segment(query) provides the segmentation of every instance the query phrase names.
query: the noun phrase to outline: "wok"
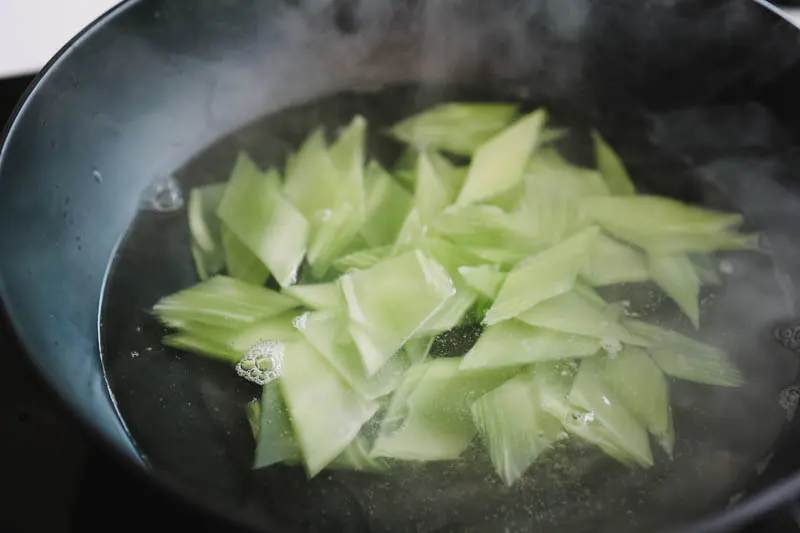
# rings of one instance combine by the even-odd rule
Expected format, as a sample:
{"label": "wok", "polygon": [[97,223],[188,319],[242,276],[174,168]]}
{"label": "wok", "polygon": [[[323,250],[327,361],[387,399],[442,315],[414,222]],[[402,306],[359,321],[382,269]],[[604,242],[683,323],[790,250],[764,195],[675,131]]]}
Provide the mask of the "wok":
{"label": "wok", "polygon": [[[0,267],[4,308],[29,356],[66,404],[121,458],[176,493],[240,526],[273,531],[480,531],[484,530],[575,531],[726,531],[800,494],[799,423],[792,416],[800,335],[795,336],[800,268],[800,122],[794,99],[800,92],[800,32],[766,4],[749,1],[450,0],[438,2],[389,0],[313,2],[306,0],[130,0],[113,9],[69,44],[38,76],[7,129],[0,159]],[[749,226],[765,236],[766,255],[733,259],[738,270],[708,327],[723,338],[750,381],[738,394],[675,384],[676,409],[694,413],[677,430],[691,436],[669,466],[642,485],[629,484],[619,471],[601,465],[577,486],[564,482],[555,492],[534,486],[510,494],[478,487],[469,476],[419,477],[411,484],[376,484],[357,476],[331,475],[307,484],[301,471],[281,467],[253,473],[249,467],[253,447],[241,405],[255,393],[223,366],[159,347],[160,329],[145,311],[157,298],[194,282],[181,197],[187,186],[225,179],[237,149],[247,148],[261,164],[280,162],[315,124],[341,125],[357,111],[383,125],[440,100],[519,99],[529,106],[546,105],[563,125],[595,126],[617,147],[636,180],[649,191],[743,212]],[[370,148],[391,158],[391,147],[376,134]],[[542,479],[560,479],[561,473],[541,471]],[[580,138],[572,149],[581,158]]]}

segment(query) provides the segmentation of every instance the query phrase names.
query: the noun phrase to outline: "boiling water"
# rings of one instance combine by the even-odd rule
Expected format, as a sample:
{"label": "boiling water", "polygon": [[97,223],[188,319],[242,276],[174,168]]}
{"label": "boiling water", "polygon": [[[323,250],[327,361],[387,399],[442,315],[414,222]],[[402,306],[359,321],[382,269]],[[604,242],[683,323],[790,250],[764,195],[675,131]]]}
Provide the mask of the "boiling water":
{"label": "boiling water", "polygon": [[[478,441],[456,462],[399,465],[385,476],[347,472],[325,472],[309,482],[299,467],[277,466],[253,472],[250,467],[255,447],[243,406],[261,393],[258,386],[240,379],[229,365],[162,347],[159,339],[167,332],[146,312],[159,298],[197,282],[188,243],[189,234],[182,197],[191,187],[226,179],[238,151],[245,148],[261,165],[280,164],[312,128],[323,123],[332,128],[347,123],[355,112],[366,115],[373,133],[426,103],[417,90],[386,95],[344,96],[259,121],[210,147],[171,178],[159,178],[143,194],[140,211],[111,262],[103,300],[101,338],[108,385],[124,421],[143,457],[156,469],[177,477],[205,496],[232,508],[251,522],[276,523],[291,529],[323,531],[519,531],[556,533],[649,531],[681,522],[726,505],[754,474],[787,419],[777,397],[796,373],[795,361],[769,340],[769,325],[782,314],[783,293],[773,277],[774,266],[765,256],[731,255],[724,259],[725,283],[715,292],[703,293],[701,336],[728,350],[749,381],[745,389],[727,390],[674,381],[671,385],[677,441],[672,460],[653,446],[657,465],[646,470],[619,465],[597,449],[568,442],[545,454],[513,488],[502,486]],[[627,301],[629,312],[689,332],[677,309],[653,287],[624,287],[606,291],[610,301]],[[433,351],[440,356],[461,355],[475,339],[475,332],[464,329],[438,339]],[[579,160],[590,152],[587,131],[565,116],[567,125],[579,127],[562,148]],[[369,152],[388,164],[398,153],[397,145],[375,133],[369,138]],[[632,168],[634,177],[648,176],[658,185],[660,164],[650,166],[644,156]]]}

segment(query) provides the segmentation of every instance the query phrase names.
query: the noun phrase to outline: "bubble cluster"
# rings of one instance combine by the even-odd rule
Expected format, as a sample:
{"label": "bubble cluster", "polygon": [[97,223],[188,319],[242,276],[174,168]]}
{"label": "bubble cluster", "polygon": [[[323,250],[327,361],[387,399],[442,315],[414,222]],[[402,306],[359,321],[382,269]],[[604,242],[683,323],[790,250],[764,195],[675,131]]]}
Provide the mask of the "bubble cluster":
{"label": "bubble cluster", "polygon": [[255,383],[259,385],[264,385],[280,377],[282,373],[282,367],[284,356],[284,346],[282,343],[273,341],[258,341],[255,345],[250,348],[239,363],[235,367],[237,374],[247,380]]}

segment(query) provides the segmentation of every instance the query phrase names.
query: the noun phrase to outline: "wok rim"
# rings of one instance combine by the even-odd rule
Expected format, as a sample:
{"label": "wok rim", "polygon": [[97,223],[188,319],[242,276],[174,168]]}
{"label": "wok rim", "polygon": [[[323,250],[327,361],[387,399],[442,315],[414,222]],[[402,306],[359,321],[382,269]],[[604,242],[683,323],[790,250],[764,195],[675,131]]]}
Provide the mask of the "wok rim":
{"label": "wok rim", "polygon": [[[228,505],[221,504],[203,493],[193,490],[185,483],[165,471],[159,470],[140,457],[127,453],[99,426],[89,417],[73,407],[47,375],[24,337],[9,299],[3,273],[0,271],[0,318],[10,326],[11,339],[21,350],[41,381],[63,409],[88,436],[130,473],[174,497],[203,514],[211,514],[245,530],[265,530],[270,525],[248,521]],[[662,533],[707,533],[729,531],[771,511],[778,509],[800,495],[800,472],[790,475],[755,494],[747,496],[729,507],[711,512],[699,520],[685,523],[662,531]],[[55,71],[87,37],[100,30],[111,20],[126,13],[133,6],[144,0],[121,0],[90,23],[65,44],[36,74],[20,98],[0,133],[0,169],[4,163],[8,141],[12,138],[31,99],[46,84],[51,73]],[[750,0],[799,30],[800,23],[791,18],[785,11],[766,0]],[[111,394],[106,391],[115,414],[129,440],[133,440]],[[132,449],[140,453],[134,444]]]}

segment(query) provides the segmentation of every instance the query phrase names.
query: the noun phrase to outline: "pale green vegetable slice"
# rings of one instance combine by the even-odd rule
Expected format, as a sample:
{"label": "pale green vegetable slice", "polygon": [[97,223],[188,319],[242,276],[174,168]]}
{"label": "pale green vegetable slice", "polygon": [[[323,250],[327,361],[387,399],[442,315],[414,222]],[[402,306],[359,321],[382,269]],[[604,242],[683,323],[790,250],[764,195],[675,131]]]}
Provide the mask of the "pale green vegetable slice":
{"label": "pale green vegetable slice", "polygon": [[650,275],[647,260],[644,254],[633,248],[607,235],[601,231],[597,236],[589,254],[588,259],[580,272],[581,277],[594,286],[602,286],[623,283],[632,283],[648,281]]}
{"label": "pale green vegetable slice", "polygon": [[188,222],[192,239],[191,248],[196,270],[201,281],[221,272],[225,265],[225,258],[221,240],[220,227],[220,221],[216,214],[216,210],[224,194],[225,184],[214,184],[193,188],[190,193],[187,206]]}
{"label": "pale green vegetable slice", "polygon": [[258,433],[253,468],[255,469],[267,467],[282,462],[298,462],[301,458],[301,453],[298,445],[295,440],[291,423],[278,383],[272,382],[264,386],[261,397]]}
{"label": "pale green vegetable slice", "polygon": [[605,309],[609,304],[592,288],[578,280],[573,289],[576,294],[577,294],[587,302],[598,308]]}
{"label": "pale green vegetable slice", "polygon": [[593,132],[592,136],[593,138],[598,169],[606,182],[611,193],[618,196],[628,196],[637,194],[635,188],[622,161],[619,157],[598,132]]}
{"label": "pale green vegetable slice", "polygon": [[234,233],[223,224],[221,230],[222,244],[224,251],[227,272],[229,276],[243,281],[257,285],[263,285],[268,280],[270,273],[267,267]]}
{"label": "pale green vegetable slice", "polygon": [[326,283],[302,285],[294,285],[283,290],[282,293],[293,298],[308,308],[318,310],[334,310],[344,308],[344,301],[339,286],[334,282]]}
{"label": "pale green vegetable slice", "polygon": [[696,253],[703,253],[726,250],[759,250],[759,236],[755,234],[743,234],[732,231],[702,232],[674,232],[655,236],[647,233],[638,232],[634,229],[618,228],[614,230],[619,237],[652,253],[665,254]]}
{"label": "pale green vegetable slice", "polygon": [[208,336],[198,334],[195,330],[190,331],[184,331],[168,335],[162,338],[162,344],[176,349],[190,352],[233,363],[237,363],[242,357],[244,353],[234,350],[225,343],[220,342]]}
{"label": "pale green vegetable slice", "polygon": [[525,365],[545,361],[593,356],[599,352],[600,345],[597,339],[584,336],[565,333],[531,326],[515,320],[509,320],[486,328],[475,345],[464,357],[462,370],[508,367]]}
{"label": "pale green vegetable slice", "polygon": [[583,267],[594,239],[598,232],[597,228],[592,227],[533,257],[519,264],[510,272],[502,286],[495,302],[486,314],[485,323],[491,325],[514,317],[548,299],[569,291],[573,288],[579,271]]}
{"label": "pale green vegetable slice", "polygon": [[333,470],[349,470],[372,473],[383,473],[389,470],[389,465],[387,461],[381,458],[374,458],[369,456],[370,446],[367,438],[360,434],[334,461],[329,464],[327,468]]}
{"label": "pale green vegetable slice", "polygon": [[374,375],[401,347],[403,343],[417,332],[447,301],[455,292],[453,284],[443,267],[419,251],[412,251],[395,258],[384,261],[367,270],[358,271],[342,276],[340,282],[346,300],[351,323],[350,332],[361,353],[363,364],[368,376]]}
{"label": "pale green vegetable slice", "polygon": [[711,385],[726,387],[740,387],[746,383],[740,372],[730,360],[726,353],[720,349],[697,341],[673,331],[639,321],[630,320],[625,323],[628,330],[653,341],[653,345],[647,349],[654,361],[664,373],[676,378]]}
{"label": "pale green vegetable slice", "polygon": [[627,410],[653,435],[668,454],[672,456],[675,438],[670,401],[669,389],[665,376],[643,348],[627,347],[614,357],[605,358],[600,366],[601,377]]}
{"label": "pale green vegetable slice", "polygon": [[346,336],[347,324],[346,317],[336,312],[327,312],[321,311],[302,315],[294,324],[301,333],[339,374],[345,383],[368,399],[374,399],[387,395],[398,386],[406,367],[405,361],[400,357],[393,357],[390,362],[382,367],[379,372],[370,378],[365,373],[357,346]]}
{"label": "pale green vegetable slice", "polygon": [[297,311],[290,311],[279,315],[260,320],[233,332],[224,338],[226,346],[238,353],[240,358],[257,343],[270,341],[283,342],[294,340],[300,337],[292,324],[297,315]]}
{"label": "pale green vegetable slice", "polygon": [[356,115],[340,134],[337,139],[330,147],[330,157],[339,175],[339,186],[340,200],[353,206],[360,217],[364,216],[366,211],[365,200],[364,175],[365,158],[364,154],[366,125],[366,120],[361,115]]}
{"label": "pale green vegetable slice", "polygon": [[411,145],[420,150],[444,150],[455,154],[468,156],[509,125],[517,111],[517,106],[512,104],[476,103],[446,103],[437,106],[399,122],[389,131],[394,137]]}
{"label": "pale green vegetable slice", "polygon": [[531,201],[544,202],[589,196],[606,196],[610,194],[609,189],[602,177],[597,171],[587,169],[571,165],[552,149],[545,149],[534,154],[526,164],[524,177],[525,193]]}
{"label": "pale green vegetable slice", "polygon": [[646,340],[627,331],[625,327],[620,324],[615,316],[606,309],[596,307],[594,303],[585,299],[575,291],[571,291],[545,301],[519,315],[516,319],[529,325],[566,333],[590,337],[600,340],[602,344],[618,345],[624,343],[643,345],[649,344]]}
{"label": "pale green vegetable slice", "polygon": [[388,258],[393,254],[394,246],[382,246],[384,247],[373,248],[357,251],[339,258],[334,261],[333,266],[341,272],[348,272],[352,270],[362,270],[367,269]]}
{"label": "pale green vegetable slice", "polygon": [[246,404],[245,411],[253,436],[256,441],[258,441],[261,412],[261,400],[256,398],[255,398]]}
{"label": "pale green vegetable slice", "polygon": [[695,254],[691,259],[698,276],[702,284],[713,285],[719,285],[722,281],[716,267],[708,254]]}
{"label": "pale green vegetable slice", "polygon": [[501,272],[496,265],[481,265],[472,267],[468,266],[463,266],[458,268],[458,272],[462,277],[470,288],[485,297],[491,299],[496,298],[501,286],[505,280],[507,273]]}
{"label": "pale green vegetable slice", "polygon": [[616,445],[641,465],[646,467],[654,464],[647,431],[627,410],[606,384],[600,378],[600,360],[587,360],[582,362],[571,389],[569,397],[570,402],[592,414],[597,421],[608,431]]}
{"label": "pale green vegetable slice", "polygon": [[339,257],[358,234],[363,224],[363,218],[355,206],[349,203],[342,203],[330,212],[326,213],[324,220],[308,250],[308,261],[311,266],[311,272],[315,279],[320,279],[325,276],[335,259]]}
{"label": "pale green vegetable slice", "polygon": [[607,454],[625,464],[636,464],[635,460],[615,442],[613,435],[596,419],[594,413],[588,412],[573,405],[569,400],[569,396],[574,374],[571,370],[557,364],[550,363],[536,364],[530,372],[533,377],[533,386],[543,410],[562,423],[563,427],[571,434],[589,443],[597,446]]}
{"label": "pale green vegetable slice", "polygon": [[413,203],[413,197],[400,185],[376,162],[372,161],[367,168],[365,179],[366,211],[366,219],[361,229],[361,233],[371,248],[394,244]]}
{"label": "pale green vegetable slice", "polygon": [[509,380],[472,403],[471,410],[474,422],[485,442],[491,459],[497,473],[506,485],[510,486],[525,473],[541,454],[549,448],[563,434],[563,429],[556,419],[542,410],[537,396],[532,388],[530,375],[522,375]]}
{"label": "pale green vegetable slice", "polygon": [[392,253],[396,255],[414,248],[420,244],[426,238],[427,232],[427,227],[423,222],[419,211],[413,207],[404,221],[393,248]]}
{"label": "pale green vegetable slice", "polygon": [[313,477],[341,454],[356,437],[364,424],[372,418],[379,408],[377,403],[366,399],[343,382],[337,373],[307,341],[286,342],[282,376],[279,380],[281,393],[286,404],[296,440],[302,452],[304,464],[309,477]]}
{"label": "pale green vegetable slice", "polygon": [[404,344],[404,352],[407,360],[412,364],[416,364],[424,362],[428,357],[435,339],[434,336],[423,336],[410,339]]}
{"label": "pale green vegetable slice", "polygon": [[649,254],[649,268],[651,277],[690,319],[695,328],[699,328],[699,302],[700,280],[694,266],[686,254],[676,255],[661,255]]}
{"label": "pale green vegetable slice", "polygon": [[447,209],[431,224],[431,231],[463,248],[470,250],[475,248],[500,250],[507,254],[512,253],[516,257],[527,257],[541,245],[527,220],[526,213],[508,213],[496,206],[486,205],[472,205],[463,207],[454,206]]}
{"label": "pale green vegetable slice", "polygon": [[228,227],[268,268],[281,286],[291,285],[296,279],[297,272],[305,254],[309,225],[305,217],[281,194],[279,177],[274,170],[263,174],[243,152],[238,159],[218,210],[218,215]]}
{"label": "pale green vegetable slice", "polygon": [[426,152],[421,152],[418,159],[417,176],[414,200],[414,204],[423,223],[430,223],[437,215],[454,201],[457,193],[434,165],[430,155]]}
{"label": "pale green vegetable slice", "polygon": [[153,311],[162,322],[168,325],[175,322],[193,322],[210,326],[227,327],[240,327],[268,317],[275,316],[298,306],[298,301],[266,288],[252,285],[226,276],[217,276],[208,280],[161,299],[153,306]]}
{"label": "pale green vegetable slice", "polygon": [[457,200],[458,205],[464,206],[498,197],[513,190],[522,183],[522,178],[528,157],[537,145],[541,131],[546,120],[546,111],[540,109],[520,119],[515,123],[483,144],[474,154],[466,180]]}
{"label": "pale green vegetable slice", "polygon": [[297,154],[291,168],[287,168],[284,193],[310,223],[310,239],[313,240],[321,223],[325,213],[333,209],[339,196],[342,185],[339,181],[338,172],[332,160],[326,144],[324,131],[321,127],[310,134]]}
{"label": "pale green vegetable slice", "polygon": [[461,282],[455,282],[456,292],[431,316],[425,322],[414,335],[417,336],[424,336],[435,335],[450,330],[459,324],[467,313],[477,300],[476,294],[470,290]]}

